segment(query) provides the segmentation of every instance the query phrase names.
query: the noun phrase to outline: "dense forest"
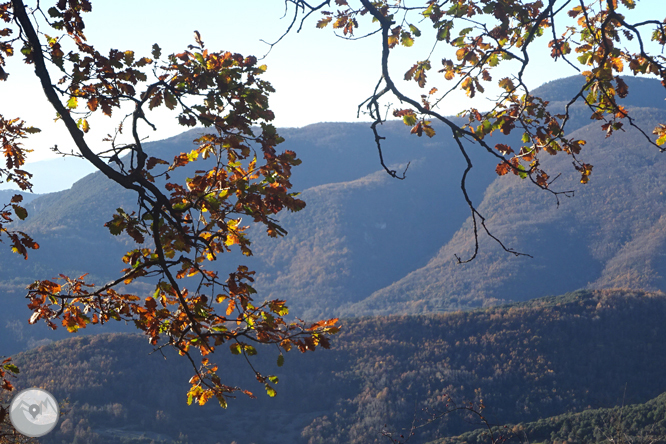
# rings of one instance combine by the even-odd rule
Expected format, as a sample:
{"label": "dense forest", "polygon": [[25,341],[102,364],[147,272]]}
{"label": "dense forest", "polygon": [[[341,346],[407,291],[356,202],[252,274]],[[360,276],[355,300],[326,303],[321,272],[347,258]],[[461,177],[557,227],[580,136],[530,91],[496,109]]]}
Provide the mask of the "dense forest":
{"label": "dense forest", "polygon": [[[663,369],[666,365],[666,326],[666,294],[606,290],[578,292],[497,307],[441,314],[347,319],[331,351],[306,355],[288,354],[284,368],[275,367],[275,357],[269,352],[254,357],[253,364],[280,377],[277,398],[267,398],[240,357],[218,356],[231,382],[257,392],[258,400],[238,398],[223,412],[217,406],[187,407],[184,399],[191,368],[171,354],[154,353],[142,336],[115,334],[80,337],[56,342],[14,356],[22,371],[16,382],[19,387],[42,386],[64,402],[64,415],[57,431],[41,439],[45,443],[165,442],[220,443],[374,443],[383,442],[382,430],[403,430],[447,409],[447,404],[484,403],[484,416],[493,424],[520,424],[532,442],[557,438],[580,420],[586,442],[593,438],[598,420],[580,416],[557,416],[622,405],[646,403],[641,417],[663,416],[663,404],[648,401],[666,391]],[[452,414],[419,429],[412,441],[421,443],[458,435],[479,427],[462,415]],[[470,442],[484,442],[482,435],[462,435]],[[537,421],[552,417],[547,434]]]}

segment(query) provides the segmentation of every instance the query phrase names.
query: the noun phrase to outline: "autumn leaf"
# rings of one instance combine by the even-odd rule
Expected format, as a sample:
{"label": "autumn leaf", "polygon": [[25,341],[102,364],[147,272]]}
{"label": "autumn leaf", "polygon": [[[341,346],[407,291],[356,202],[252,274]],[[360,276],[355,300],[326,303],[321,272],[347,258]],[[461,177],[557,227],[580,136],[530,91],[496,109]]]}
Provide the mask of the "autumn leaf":
{"label": "autumn leaf", "polygon": [[395,110],[392,114],[396,117],[402,117],[404,123],[408,126],[412,126],[416,124],[416,115],[414,111],[409,109],[406,109],[402,110]]}
{"label": "autumn leaf", "polygon": [[498,164],[496,168],[496,171],[498,175],[502,176],[506,174],[510,171],[511,168],[509,164],[505,162]]}
{"label": "autumn leaf", "polygon": [[515,89],[515,87],[511,79],[507,78],[504,78],[500,80],[498,84],[499,86],[507,91],[511,91]]}
{"label": "autumn leaf", "polygon": [[498,151],[505,155],[507,155],[514,152],[512,148],[509,146],[505,144],[496,144],[495,147]]}
{"label": "autumn leaf", "polygon": [[84,133],[87,133],[88,132],[90,128],[87,119],[82,118],[78,120],[77,125]]}
{"label": "autumn leaf", "polygon": [[318,21],[316,27],[321,29],[325,27],[332,21],[332,17],[328,16],[323,18]]}
{"label": "autumn leaf", "polygon": [[149,170],[153,169],[156,165],[161,164],[166,165],[170,164],[166,161],[158,158],[153,157],[149,157],[146,163],[146,169]]}
{"label": "autumn leaf", "polygon": [[162,91],[159,91],[153,95],[149,103],[149,109],[152,109],[161,105],[162,104],[163,94],[162,96]]}

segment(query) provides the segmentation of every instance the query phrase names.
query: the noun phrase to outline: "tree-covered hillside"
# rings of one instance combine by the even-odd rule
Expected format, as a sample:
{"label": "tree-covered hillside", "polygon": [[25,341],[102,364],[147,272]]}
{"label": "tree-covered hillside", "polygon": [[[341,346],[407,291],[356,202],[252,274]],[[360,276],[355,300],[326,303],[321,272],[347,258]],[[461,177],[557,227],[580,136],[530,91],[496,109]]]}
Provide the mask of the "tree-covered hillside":
{"label": "tree-covered hillside", "polygon": [[[588,140],[582,156],[595,167],[587,185],[580,185],[578,174],[564,173],[551,186],[558,191],[575,190],[575,195],[569,198],[561,196],[559,205],[551,194],[538,190],[529,183],[508,176],[498,177],[487,189],[478,210],[488,216],[486,224],[504,244],[520,252],[532,255],[533,259],[509,255],[487,236],[481,236],[481,252],[473,263],[463,266],[456,264],[454,254],[469,258],[474,248],[474,240],[469,219],[430,260],[427,265],[416,270],[358,303],[341,309],[346,316],[355,313],[384,314],[400,312],[415,313],[448,310],[511,300],[523,300],[552,293],[561,293],[580,288],[607,288],[620,287],[666,290],[666,266],[662,258],[666,236],[665,226],[666,158],[631,129],[608,138],[593,123],[574,132],[574,136]],[[642,107],[634,111],[635,116],[645,122],[655,123],[666,118],[666,112]],[[547,166],[553,170],[566,171],[569,160],[554,155]]]}
{"label": "tree-covered hillside", "polygon": [[[648,443],[659,444],[666,443],[666,392],[644,403],[628,405],[621,405],[610,408],[593,409],[575,413],[568,413],[531,422],[516,424],[506,424],[502,427],[496,427],[491,430],[495,439],[501,438],[507,443],[523,443],[527,440],[534,444],[577,443]],[[457,436],[433,441],[427,444],[485,444],[491,442],[489,430],[480,429]]]}
{"label": "tree-covered hillside", "polygon": [[[335,339],[332,350],[304,355],[289,353],[283,368],[277,368],[271,351],[262,351],[253,361],[258,367],[279,377],[277,398],[268,398],[241,358],[223,352],[217,356],[230,382],[255,391],[259,400],[237,399],[224,411],[213,405],[204,408],[185,405],[186,386],[191,372],[186,363],[167,354],[166,362],[159,352],[147,355],[152,350],[143,338],[133,335],[106,335],[72,338],[16,355],[15,361],[22,371],[17,383],[18,387],[42,386],[71,405],[60,426],[44,443],[72,442],[78,435],[78,443],[171,441],[186,433],[190,442],[249,443],[383,443],[380,433],[386,423],[392,429],[409,428],[415,414],[419,422],[429,412],[444,410],[450,397],[458,403],[483,399],[490,422],[499,424],[527,422],[566,413],[647,401],[666,391],[663,369],[666,364],[666,295],[625,291],[576,292],[504,306],[450,314],[361,318],[344,321],[341,336]],[[419,431],[413,442],[420,443],[465,432],[472,427],[459,417],[449,416]],[[130,441],[145,432],[148,440]]]}
{"label": "tree-covered hillside", "polygon": [[[247,258],[234,253],[221,255],[216,266],[223,276],[240,262],[257,271],[257,299],[286,299],[292,314],[308,319],[342,315],[349,316],[438,312],[472,308],[587,288],[637,288],[666,291],[666,270],[660,257],[664,247],[666,214],[663,210],[666,158],[631,129],[607,139],[599,127],[575,112],[568,129],[578,128],[573,135],[589,140],[580,158],[595,165],[589,184],[581,185],[578,173],[565,173],[552,184],[554,190],[576,190],[573,198],[560,197],[560,206],[552,195],[510,175],[498,178],[494,171],[496,162],[481,151],[474,153],[469,191],[482,214],[487,215],[487,227],[510,248],[532,255],[534,259],[510,256],[488,237],[481,235],[481,253],[475,261],[460,267],[454,256],[469,257],[474,246],[469,211],[459,190],[460,172],[464,161],[450,141],[434,143],[432,138],[412,136],[400,121],[383,124],[385,158],[399,168],[410,164],[405,181],[393,180],[380,168],[372,135],[366,124],[325,123],[280,131],[287,140],[279,147],[296,151],[304,163],[294,169],[294,185],[307,205],[300,213],[279,215],[289,235],[276,240],[259,233],[253,237],[253,257]],[[132,241],[126,236],[113,237],[103,225],[119,205],[130,211],[136,206],[132,197],[97,173],[78,181],[70,190],[43,196],[30,203],[28,220],[21,226],[42,245],[27,261],[16,261],[14,257],[0,257],[0,287],[5,309],[0,314],[0,331],[5,338],[6,353],[13,353],[45,339],[64,337],[25,323],[30,314],[23,298],[26,284],[62,273],[74,276],[90,273],[89,282],[105,283],[126,265],[119,260]],[[166,158],[191,148],[196,129],[171,139],[146,145],[149,151]],[[629,107],[664,104],[655,94],[645,97],[655,79],[627,79],[629,87],[637,90],[624,105]],[[633,117],[647,127],[666,118],[664,109],[635,107]],[[542,86],[555,107],[558,94],[566,94],[577,80],[568,78]],[[548,159],[552,171],[571,171],[569,159],[562,155]],[[121,325],[108,324],[104,331],[123,329]],[[147,294],[151,286],[133,288]]]}

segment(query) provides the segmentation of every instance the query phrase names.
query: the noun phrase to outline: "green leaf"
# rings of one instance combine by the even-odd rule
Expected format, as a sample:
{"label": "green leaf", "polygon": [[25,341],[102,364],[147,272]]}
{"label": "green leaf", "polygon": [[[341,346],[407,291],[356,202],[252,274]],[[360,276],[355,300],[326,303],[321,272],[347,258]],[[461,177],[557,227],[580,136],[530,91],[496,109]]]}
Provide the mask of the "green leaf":
{"label": "green leaf", "polygon": [[403,116],[403,122],[408,126],[414,126],[416,123],[416,115],[414,114],[407,114]]}
{"label": "green leaf", "polygon": [[444,25],[439,28],[437,35],[437,40],[444,41],[442,40],[446,40],[448,41],[450,37],[450,32],[452,28],[453,23],[449,21],[447,21]]}
{"label": "green leaf", "polygon": [[13,208],[15,213],[19,219],[24,220],[27,218],[28,214],[26,210],[22,207],[14,204],[12,207]]}
{"label": "green leaf", "polygon": [[421,34],[420,30],[415,26],[413,25],[409,25],[409,28],[412,33],[417,37],[419,37]]}
{"label": "green leaf", "polygon": [[236,355],[240,355],[241,353],[241,346],[239,343],[235,343],[229,346],[232,354]]}
{"label": "green leaf", "polygon": [[523,179],[527,178],[529,176],[522,165],[518,165],[518,167],[519,173],[518,173],[520,178]]}
{"label": "green leaf", "polygon": [[175,109],[176,105],[178,104],[177,100],[173,94],[169,91],[165,89],[164,96],[164,101],[167,108],[171,110]]}
{"label": "green leaf", "polygon": [[111,234],[115,236],[121,234],[126,225],[124,221],[116,216],[115,216],[113,220],[105,224],[108,228]]}
{"label": "green leaf", "polygon": [[278,384],[279,380],[277,376],[273,375],[269,375],[268,378],[273,384]]}
{"label": "green leaf", "polygon": [[12,364],[7,364],[3,366],[5,370],[9,371],[16,374],[20,373],[20,371],[18,367],[16,365]]}
{"label": "green leaf", "polygon": [[434,6],[435,3],[433,1],[426,10],[422,12],[422,14],[424,17],[428,17],[432,15],[433,14]]}
{"label": "green leaf", "polygon": [[451,15],[457,18],[461,17],[467,13],[467,7],[461,3],[456,3],[447,11],[449,15]]}
{"label": "green leaf", "polygon": [[484,120],[482,123],[483,132],[484,136],[485,134],[489,134],[492,130],[492,126],[490,122],[488,120]]}
{"label": "green leaf", "polygon": [[244,348],[246,352],[249,356],[254,356],[258,354],[258,353],[254,347],[249,345],[246,345]]}
{"label": "green leaf", "polygon": [[62,17],[63,15],[57,8],[53,7],[52,7],[48,9],[48,12],[49,16],[54,17],[52,18]]}
{"label": "green leaf", "polygon": [[67,107],[70,109],[76,109],[78,105],[78,101],[77,97],[73,96],[67,101]]}
{"label": "green leaf", "polygon": [[410,47],[414,45],[414,41],[412,37],[409,33],[405,32],[404,31],[401,35],[401,41],[402,45],[406,47]]}
{"label": "green leaf", "polygon": [[591,52],[587,52],[577,58],[580,63],[584,65],[588,65],[589,62],[592,58],[593,57]]}
{"label": "green leaf", "polygon": [[266,391],[269,397],[275,397],[277,393],[276,393],[275,389],[268,384],[265,385]]}
{"label": "green leaf", "polygon": [[284,364],[284,357],[282,353],[278,356],[277,361],[277,365],[278,367],[282,367]]}

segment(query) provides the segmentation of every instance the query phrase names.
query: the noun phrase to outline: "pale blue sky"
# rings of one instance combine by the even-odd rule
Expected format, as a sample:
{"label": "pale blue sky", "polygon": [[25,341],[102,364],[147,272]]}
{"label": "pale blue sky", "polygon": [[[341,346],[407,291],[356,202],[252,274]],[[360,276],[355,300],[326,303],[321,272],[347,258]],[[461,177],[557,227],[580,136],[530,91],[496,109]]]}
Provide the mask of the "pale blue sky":
{"label": "pale blue sky", "polygon": [[[131,49],[149,55],[152,44],[157,42],[163,47],[163,53],[180,52],[193,41],[193,31],[198,29],[209,50],[225,50],[261,56],[269,49],[260,39],[272,41],[279,37],[288,25],[291,15],[282,18],[285,3],[281,0],[202,0],[188,3],[172,0],[93,0],[93,13],[86,15],[88,40],[100,49],[105,48]],[[317,30],[314,25],[321,15],[314,14],[299,34],[291,32],[263,62],[269,66],[264,78],[273,84],[277,91],[271,98],[271,107],[276,115],[275,125],[279,127],[300,127],[321,121],[356,121],[357,106],[369,95],[379,78],[380,42],[378,36],[359,41],[346,41],[333,35],[332,29]],[[29,68],[15,56],[9,66],[11,74],[8,82],[0,83],[0,113],[6,116],[21,116],[30,123],[43,129],[43,133],[32,138],[26,145],[34,150],[28,160],[35,161],[52,157],[49,147],[55,144],[67,152],[72,146],[61,126],[53,123],[53,115]],[[556,78],[572,75],[576,72],[563,63],[553,65],[547,56],[535,52],[532,57],[534,62],[525,75],[532,88]],[[393,74],[398,78],[417,60],[424,60],[430,51],[430,45],[417,43],[413,48],[399,48],[391,54]],[[182,133],[183,128],[175,124],[174,113],[161,112],[151,118],[159,127],[158,132],[146,131],[152,141]],[[91,144],[102,147],[101,138],[112,130],[117,120],[101,116],[91,121],[92,130],[88,135]],[[642,0],[639,4],[640,12],[648,11],[651,17],[666,17],[666,2],[659,0]],[[442,112],[450,116],[470,104],[462,93],[445,102]],[[428,75],[435,77],[441,57],[455,58],[450,47],[440,45],[432,57],[434,69]],[[400,86],[410,93],[422,94],[413,84]],[[486,109],[487,99],[478,98],[473,106]],[[448,85],[442,80],[441,89]]]}

